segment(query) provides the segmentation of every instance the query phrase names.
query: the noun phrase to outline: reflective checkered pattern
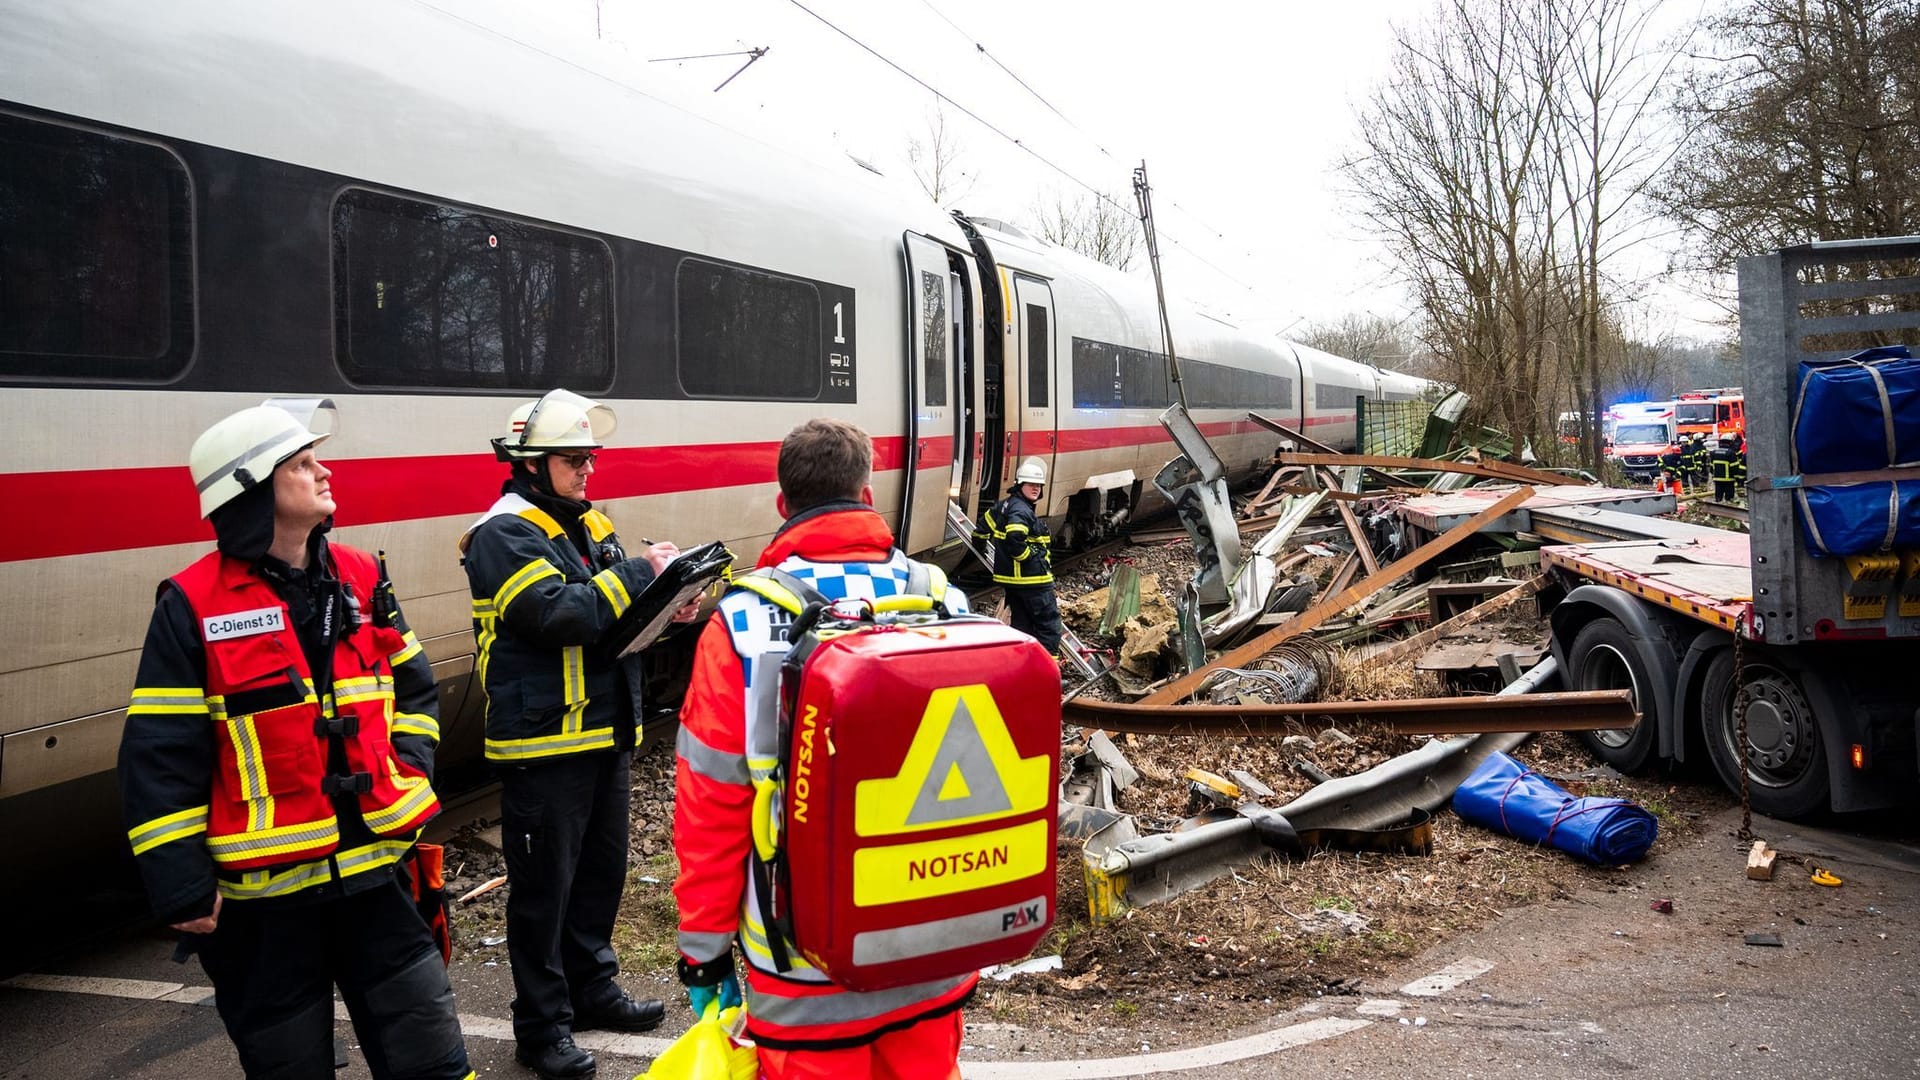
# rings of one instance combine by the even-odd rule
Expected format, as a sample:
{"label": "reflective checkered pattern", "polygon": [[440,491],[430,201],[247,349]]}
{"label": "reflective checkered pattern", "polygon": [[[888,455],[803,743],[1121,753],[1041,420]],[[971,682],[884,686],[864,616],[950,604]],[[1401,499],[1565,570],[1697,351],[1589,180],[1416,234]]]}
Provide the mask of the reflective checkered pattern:
{"label": "reflective checkered pattern", "polygon": [[[911,560],[896,550],[887,563],[847,562],[813,562],[794,555],[779,563],[777,568],[810,585],[830,601],[885,598],[905,594],[909,585]],[[736,589],[724,598],[719,606],[732,632],[735,649],[743,658],[773,650],[785,651],[788,627],[792,624],[794,616],[754,593]],[[949,584],[944,599],[949,610],[958,615],[970,611],[964,593]],[[743,665],[748,688],[752,687],[753,663]]]}

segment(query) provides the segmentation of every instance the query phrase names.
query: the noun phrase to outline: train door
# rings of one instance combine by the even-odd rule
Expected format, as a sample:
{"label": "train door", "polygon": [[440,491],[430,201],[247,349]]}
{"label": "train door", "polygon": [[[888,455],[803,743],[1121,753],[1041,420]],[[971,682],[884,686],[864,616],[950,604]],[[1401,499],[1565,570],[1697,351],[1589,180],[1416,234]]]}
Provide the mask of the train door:
{"label": "train door", "polygon": [[[1057,439],[1054,382],[1056,363],[1053,298],[1049,284],[1044,280],[1015,273],[1013,277],[1013,316],[1008,323],[1014,339],[1011,351],[1017,351],[1018,362],[1008,379],[1008,397],[1016,402],[1008,417],[1007,454],[1001,477],[1012,478],[1021,459],[1037,455],[1045,463],[1050,480],[1054,474]],[[1056,488],[1050,483],[1038,512],[1044,515],[1054,512]]]}
{"label": "train door", "polygon": [[947,247],[911,232],[904,237],[908,276],[907,423],[899,539],[904,550],[931,550],[945,538],[946,503],[964,478],[967,449],[966,388],[958,360],[961,339],[956,322],[964,294],[951,269]]}

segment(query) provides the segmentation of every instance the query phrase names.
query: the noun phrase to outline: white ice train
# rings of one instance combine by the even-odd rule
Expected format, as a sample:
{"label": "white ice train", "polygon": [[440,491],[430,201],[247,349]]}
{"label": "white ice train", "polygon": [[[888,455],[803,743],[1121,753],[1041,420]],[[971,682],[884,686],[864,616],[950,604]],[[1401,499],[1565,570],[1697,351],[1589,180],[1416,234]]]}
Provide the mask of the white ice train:
{"label": "white ice train", "polygon": [[[825,413],[857,421],[876,437],[876,498],[910,552],[939,546],[949,498],[974,513],[1025,455],[1042,456],[1054,477],[1044,509],[1068,535],[1098,534],[1156,499],[1150,477],[1175,452],[1155,418],[1170,400],[1150,285],[989,221],[947,215],[854,168],[805,161],[646,96],[578,59],[562,59],[419,1],[312,4],[127,0],[69,4],[0,0],[0,507],[0,867],[101,850],[119,831],[111,770],[155,585],[210,547],[184,463],[193,436],[218,417],[271,396],[331,396],[342,430],[328,445],[343,541],[386,552],[406,609],[442,680],[443,769],[476,763],[481,722],[467,589],[454,541],[494,496],[504,473],[486,447],[515,403],[557,385],[610,401],[621,421],[591,492],[631,538],[725,539],[746,560],[776,528],[773,463],[779,439],[798,421]],[[1171,317],[1192,412],[1237,475],[1256,469],[1278,442],[1245,418],[1256,409],[1338,447],[1353,444],[1355,399],[1419,396],[1426,383],[1230,326],[1176,306]]]}

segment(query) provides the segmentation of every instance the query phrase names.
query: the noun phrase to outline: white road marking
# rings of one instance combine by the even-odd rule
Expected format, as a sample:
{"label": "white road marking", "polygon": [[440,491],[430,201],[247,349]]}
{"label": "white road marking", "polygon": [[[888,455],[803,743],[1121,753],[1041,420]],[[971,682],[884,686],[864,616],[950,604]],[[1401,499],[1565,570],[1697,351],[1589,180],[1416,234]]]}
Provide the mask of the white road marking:
{"label": "white road marking", "polygon": [[[574,1036],[575,1043],[590,1051],[637,1058],[653,1058],[663,1053],[674,1039],[599,1031],[577,1032]],[[511,1020],[496,1017],[460,1014],[458,1018],[464,1035],[512,1043],[514,1038]]]}
{"label": "white road marking", "polygon": [[[968,1080],[1077,1080],[1179,1072],[1267,1056],[1372,1026],[1372,1019],[1321,1017],[1229,1041],[1150,1054],[1077,1061],[1031,1061],[961,1062],[961,1075]],[[212,1003],[212,987],[148,980],[33,974],[24,974],[0,982],[0,987],[202,1005]],[[589,1050],[623,1057],[654,1058],[664,1052],[674,1039],[595,1031],[577,1034],[576,1043]],[[1468,957],[1400,988],[1400,993],[1416,997],[1436,996],[1494,968],[1493,962]],[[514,1041],[511,1021],[496,1017],[461,1014],[458,1018],[465,1036],[505,1042]],[[1368,999],[1354,1010],[1365,1016],[1394,1016],[1401,1011],[1402,1003],[1386,999]],[[344,1006],[337,1006],[337,1016],[345,1020]]]}
{"label": "white road marking", "polygon": [[1411,997],[1430,997],[1437,996],[1493,969],[1493,962],[1478,958],[1468,957],[1449,965],[1438,972],[1402,986],[1399,992]]}
{"label": "white road marking", "polygon": [[4,981],[0,986],[18,989],[84,994],[140,1000],[162,1000],[187,989],[184,983],[114,978],[35,974],[23,974]]}
{"label": "white road marking", "polygon": [[1074,1080],[1178,1072],[1261,1057],[1333,1037],[1371,1025],[1372,1021],[1329,1017],[1304,1022],[1226,1042],[1157,1053],[1125,1057],[1075,1061],[1029,1062],[960,1062],[961,1076],[967,1080]]}

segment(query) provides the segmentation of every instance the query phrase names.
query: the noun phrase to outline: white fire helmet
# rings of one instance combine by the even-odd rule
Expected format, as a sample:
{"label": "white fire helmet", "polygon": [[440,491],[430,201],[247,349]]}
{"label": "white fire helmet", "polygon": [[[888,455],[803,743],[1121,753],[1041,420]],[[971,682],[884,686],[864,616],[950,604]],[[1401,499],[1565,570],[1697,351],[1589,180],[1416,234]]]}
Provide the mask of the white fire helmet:
{"label": "white fire helmet", "polygon": [[1017,470],[1015,479],[1017,483],[1045,485],[1047,483],[1046,466],[1040,457],[1030,456],[1022,461]]}
{"label": "white fire helmet", "polygon": [[319,444],[333,434],[335,408],[330,399],[271,399],[265,404],[241,410],[212,425],[195,440],[189,455],[189,469],[199,497],[200,513],[203,518],[256,485],[270,483],[273,470],[305,448]]}
{"label": "white fire helmet", "polygon": [[554,389],[537,400],[520,405],[511,413],[509,435],[491,441],[500,461],[537,458],[546,453],[599,449],[616,428],[616,418],[609,407],[563,389]]}

